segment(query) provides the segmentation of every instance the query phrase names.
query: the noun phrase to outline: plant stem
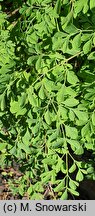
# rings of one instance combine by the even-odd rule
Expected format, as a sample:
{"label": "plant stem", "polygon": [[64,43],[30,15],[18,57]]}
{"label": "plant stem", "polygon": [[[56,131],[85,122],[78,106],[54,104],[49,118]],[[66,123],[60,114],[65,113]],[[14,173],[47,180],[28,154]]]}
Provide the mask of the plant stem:
{"label": "plant stem", "polygon": [[19,11],[21,7],[20,7],[16,9],[7,15],[8,19],[9,18],[14,15]]}

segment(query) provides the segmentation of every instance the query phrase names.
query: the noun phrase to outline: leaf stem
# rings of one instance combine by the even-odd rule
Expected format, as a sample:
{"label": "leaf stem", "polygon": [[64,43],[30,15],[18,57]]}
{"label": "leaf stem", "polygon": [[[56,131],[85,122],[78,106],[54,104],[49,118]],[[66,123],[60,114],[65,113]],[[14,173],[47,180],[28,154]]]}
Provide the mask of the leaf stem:
{"label": "leaf stem", "polygon": [[81,51],[77,53],[64,61],[64,63],[66,63],[74,58],[79,55],[83,53],[83,51]]}

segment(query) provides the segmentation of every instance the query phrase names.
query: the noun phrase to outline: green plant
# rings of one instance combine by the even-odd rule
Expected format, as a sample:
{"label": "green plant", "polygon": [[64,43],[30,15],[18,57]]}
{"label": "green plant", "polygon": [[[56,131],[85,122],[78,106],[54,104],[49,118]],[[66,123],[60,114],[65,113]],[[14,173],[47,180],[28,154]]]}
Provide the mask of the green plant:
{"label": "green plant", "polygon": [[[20,179],[20,186],[17,190],[12,184],[12,189],[22,195],[27,191],[30,199],[44,199],[44,185],[50,182],[56,199],[68,199],[69,194],[77,196],[79,195],[77,188],[84,177],[95,179],[94,161],[95,147],[95,68],[94,64],[95,60],[95,0],[59,0],[55,1],[47,0],[28,0],[23,2],[17,1],[13,3],[10,1],[12,12],[5,11],[7,7],[1,0],[0,27],[0,109],[0,125],[1,129],[0,134],[0,166],[11,166],[14,160],[18,163],[24,175]],[[89,158],[86,156],[89,152]]]}

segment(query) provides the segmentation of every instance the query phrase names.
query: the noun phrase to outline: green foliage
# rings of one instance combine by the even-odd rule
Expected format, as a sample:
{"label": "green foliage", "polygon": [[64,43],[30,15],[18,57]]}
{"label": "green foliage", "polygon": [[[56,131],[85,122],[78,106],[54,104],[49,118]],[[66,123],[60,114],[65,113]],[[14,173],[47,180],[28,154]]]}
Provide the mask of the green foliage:
{"label": "green foliage", "polygon": [[[17,189],[11,181],[10,186],[14,194],[18,193],[22,196],[27,192],[30,199],[44,199],[44,186],[50,183],[57,199],[68,199],[70,193],[74,196],[80,196],[77,190],[80,181],[83,181],[84,177],[91,174],[91,178],[95,179],[94,164],[92,156],[95,154],[95,61],[95,0],[79,0],[59,0],[55,1],[47,0],[29,0],[25,1],[10,1],[10,11],[7,8],[7,3],[1,2],[0,25],[0,166],[11,166],[13,161],[17,161],[18,165],[22,168],[23,176],[14,182],[20,186]],[[90,152],[91,157],[88,159],[85,152]],[[4,132],[3,128],[6,128],[7,134]],[[14,11],[14,13],[9,12]]]}

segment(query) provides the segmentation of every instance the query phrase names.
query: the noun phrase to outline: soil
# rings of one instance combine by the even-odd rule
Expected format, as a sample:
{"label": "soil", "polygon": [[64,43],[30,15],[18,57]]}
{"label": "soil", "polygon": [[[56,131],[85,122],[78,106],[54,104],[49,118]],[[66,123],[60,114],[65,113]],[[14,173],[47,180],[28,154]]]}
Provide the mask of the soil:
{"label": "soil", "polygon": [[[19,177],[23,175],[20,171],[19,172],[17,168],[17,170],[12,168],[7,168],[9,169],[0,169],[0,200],[27,200],[29,199],[27,194],[23,194],[25,195],[22,197],[18,194],[14,196],[13,195],[9,188],[8,182],[7,184],[9,178],[11,179],[15,178],[13,179],[18,179]],[[85,180],[81,182],[79,187],[78,189],[80,196],[78,197],[72,196],[68,198],[71,200],[95,200],[95,181],[91,180]],[[45,188],[44,195],[45,193],[45,199],[48,200],[53,199],[53,197],[49,196],[49,188]],[[6,173],[6,175],[3,174]]]}

